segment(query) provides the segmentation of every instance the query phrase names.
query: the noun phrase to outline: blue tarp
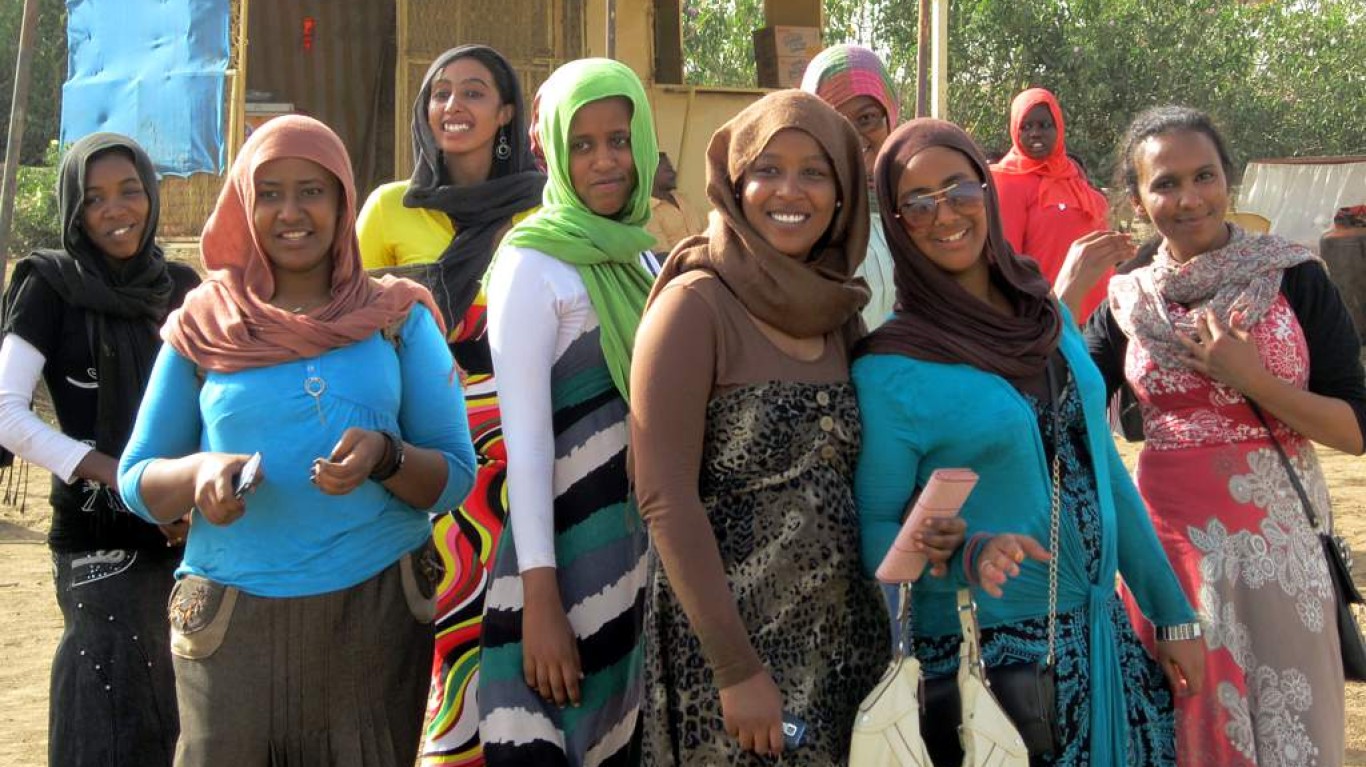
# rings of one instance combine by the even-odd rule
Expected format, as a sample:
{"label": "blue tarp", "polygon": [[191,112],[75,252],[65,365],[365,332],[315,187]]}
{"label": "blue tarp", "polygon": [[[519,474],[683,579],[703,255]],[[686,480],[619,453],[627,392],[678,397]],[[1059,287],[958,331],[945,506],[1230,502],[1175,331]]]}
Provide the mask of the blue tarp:
{"label": "blue tarp", "polygon": [[63,88],[61,139],[64,145],[94,131],[113,131],[133,137],[150,153],[160,174],[220,173],[225,160],[224,121],[224,86],[229,57],[229,0],[67,0],[68,78]]}

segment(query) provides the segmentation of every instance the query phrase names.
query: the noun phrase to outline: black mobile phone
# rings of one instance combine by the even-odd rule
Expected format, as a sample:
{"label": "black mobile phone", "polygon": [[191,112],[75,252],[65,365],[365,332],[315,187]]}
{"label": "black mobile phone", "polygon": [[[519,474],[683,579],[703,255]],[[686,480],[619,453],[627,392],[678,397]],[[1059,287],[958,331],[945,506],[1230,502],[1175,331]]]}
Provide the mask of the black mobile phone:
{"label": "black mobile phone", "polygon": [[803,720],[788,712],[784,711],[782,715],[782,731],[785,751],[796,750],[802,745],[807,725]]}
{"label": "black mobile phone", "polygon": [[240,499],[257,485],[262,455],[259,451],[250,456],[243,466],[241,471],[234,479],[234,497]]}

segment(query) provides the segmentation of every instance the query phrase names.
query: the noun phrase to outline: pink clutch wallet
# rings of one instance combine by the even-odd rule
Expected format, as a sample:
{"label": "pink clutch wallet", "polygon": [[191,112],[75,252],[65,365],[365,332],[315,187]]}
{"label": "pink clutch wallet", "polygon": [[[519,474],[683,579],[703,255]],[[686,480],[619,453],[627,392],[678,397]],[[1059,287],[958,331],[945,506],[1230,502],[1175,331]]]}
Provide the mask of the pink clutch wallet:
{"label": "pink clutch wallet", "polygon": [[970,469],[935,469],[876,572],[877,579],[884,583],[897,584],[917,581],[927,564],[926,553],[915,550],[914,535],[930,517],[948,517],[957,515],[978,481],[978,475]]}

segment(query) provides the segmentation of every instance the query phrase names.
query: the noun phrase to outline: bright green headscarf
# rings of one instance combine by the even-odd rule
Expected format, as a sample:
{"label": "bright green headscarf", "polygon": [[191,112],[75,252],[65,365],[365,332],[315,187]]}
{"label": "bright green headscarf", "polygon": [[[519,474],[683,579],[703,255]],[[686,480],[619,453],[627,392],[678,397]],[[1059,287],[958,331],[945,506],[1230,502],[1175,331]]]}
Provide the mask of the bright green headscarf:
{"label": "bright green headscarf", "polygon": [[[627,399],[631,354],[636,332],[653,280],[639,262],[641,253],[655,246],[654,238],[643,229],[650,216],[650,194],[658,161],[658,154],[651,110],[640,80],[628,66],[609,59],[580,59],[561,66],[541,85],[538,130],[549,176],[540,210],[512,228],[502,244],[538,250],[578,268],[601,326],[601,344],[615,386]],[[636,176],[635,190],[619,218],[611,219],[595,214],[577,197],[570,177],[568,140],[571,122],[577,111],[588,103],[610,97],[624,97],[632,103],[631,144]]]}

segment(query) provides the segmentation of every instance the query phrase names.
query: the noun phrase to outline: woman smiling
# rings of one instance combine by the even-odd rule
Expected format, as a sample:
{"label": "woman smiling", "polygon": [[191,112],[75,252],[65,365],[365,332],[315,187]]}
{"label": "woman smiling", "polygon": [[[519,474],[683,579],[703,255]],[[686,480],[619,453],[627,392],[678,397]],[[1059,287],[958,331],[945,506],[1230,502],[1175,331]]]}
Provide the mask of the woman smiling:
{"label": "woman smiling", "polygon": [[681,244],[666,264],[641,328],[633,371],[632,440],[637,493],[663,568],[651,590],[645,762],[652,765],[763,764],[783,749],[781,727],[784,710],[807,723],[803,746],[783,756],[785,765],[830,765],[846,761],[849,735],[860,698],[874,685],[889,655],[887,619],[877,589],[859,575],[851,478],[860,443],[858,411],[848,379],[848,350],[863,328],[858,312],[869,296],[863,281],[852,276],[866,250],[868,216],[859,138],[850,123],[816,97],[794,90],[769,95],[741,112],[714,135],[708,150],[708,197],[714,209],[708,233]]}
{"label": "woman smiling", "polygon": [[[1103,384],[1070,317],[1056,302],[1035,263],[1016,255],[1003,235],[995,185],[980,151],[964,131],[948,122],[918,118],[894,132],[877,161],[875,185],[896,267],[899,313],[867,338],[853,367],[865,439],[854,484],[862,527],[863,567],[872,574],[900,529],[903,511],[937,468],[970,468],[980,479],[961,511],[968,537],[940,577],[920,578],[913,592],[916,652],[928,674],[949,676],[957,670],[960,638],[955,592],[972,588],[980,619],[982,658],[988,668],[1011,663],[1049,662],[1056,679],[1057,740],[1051,753],[1032,754],[1044,764],[1169,765],[1176,759],[1171,695],[1188,696],[1200,690],[1203,653],[1197,625],[1113,443],[1104,416]],[[1145,653],[1114,590],[1116,573],[1121,574],[1159,633],[1155,659]]]}
{"label": "woman smiling", "polygon": [[351,767],[414,763],[428,687],[434,592],[441,568],[430,548],[429,510],[451,508],[471,488],[474,462],[462,402],[428,291],[407,280],[373,280],[363,272],[354,234],[355,192],[349,157],[336,133],[309,117],[275,118],[252,135],[238,157],[202,236],[202,254],[211,276],[167,323],[163,347],[120,468],[120,489],[130,509],[146,520],[165,522],[194,508],[194,522],[169,606],[182,727],[175,764],[252,766],[273,763],[323,763]]}

